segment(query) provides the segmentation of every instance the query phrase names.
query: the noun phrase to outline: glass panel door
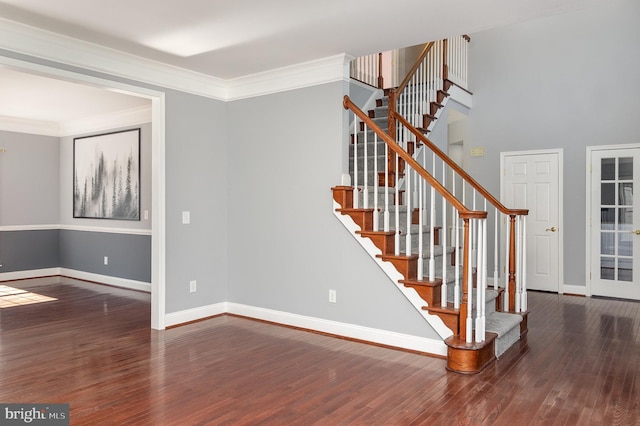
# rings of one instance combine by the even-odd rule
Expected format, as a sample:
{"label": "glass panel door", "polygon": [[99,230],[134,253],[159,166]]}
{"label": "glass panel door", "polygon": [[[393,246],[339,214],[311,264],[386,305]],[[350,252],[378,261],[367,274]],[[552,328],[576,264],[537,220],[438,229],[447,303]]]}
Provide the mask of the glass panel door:
{"label": "glass panel door", "polygon": [[[640,148],[594,151],[592,159],[592,246],[592,294],[627,298],[640,299],[640,279],[637,260],[640,241],[640,221],[638,217],[638,191],[637,187],[640,175]],[[595,272],[594,265],[598,268]]]}

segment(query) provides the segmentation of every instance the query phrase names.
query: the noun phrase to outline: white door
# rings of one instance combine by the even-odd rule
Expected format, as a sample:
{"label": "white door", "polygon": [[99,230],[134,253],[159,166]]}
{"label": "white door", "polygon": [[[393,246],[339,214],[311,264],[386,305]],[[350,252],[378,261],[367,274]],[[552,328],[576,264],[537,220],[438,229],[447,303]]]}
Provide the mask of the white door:
{"label": "white door", "polygon": [[556,292],[560,290],[562,255],[561,244],[562,240],[561,205],[561,175],[560,170],[562,150],[546,151],[501,153],[503,170],[502,185],[502,203],[508,208],[530,210],[526,222],[526,250],[527,274],[526,281],[528,289]]}
{"label": "white door", "polygon": [[640,208],[640,147],[632,148],[591,150],[590,245],[590,264],[591,294],[632,299],[640,299]]}

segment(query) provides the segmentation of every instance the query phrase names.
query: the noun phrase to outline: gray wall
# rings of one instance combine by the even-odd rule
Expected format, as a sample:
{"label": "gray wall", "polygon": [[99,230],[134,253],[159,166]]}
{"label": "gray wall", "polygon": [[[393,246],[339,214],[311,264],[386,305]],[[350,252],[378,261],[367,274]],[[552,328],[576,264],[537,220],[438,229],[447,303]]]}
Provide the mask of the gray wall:
{"label": "gray wall", "polygon": [[59,238],[60,229],[45,229],[43,230],[26,230],[18,231],[0,232],[0,263],[2,266],[0,272],[10,272],[51,268],[60,267]]}
{"label": "gray wall", "polygon": [[[59,138],[52,137],[0,131],[0,148],[7,150],[0,154],[0,226],[51,225],[58,225],[60,200],[58,188],[59,168],[58,154],[59,150]],[[59,266],[58,238],[59,229],[39,229],[37,230],[22,230],[0,231],[0,272],[11,272],[25,270],[50,268]]]}
{"label": "gray wall", "polygon": [[[469,117],[469,143],[465,143],[465,168],[494,194],[499,194],[499,172],[500,152],[509,151],[564,148],[564,284],[585,286],[585,260],[586,146],[640,143],[640,121],[636,119],[640,87],[638,76],[640,57],[637,43],[640,38],[640,2],[632,0],[612,0],[587,10],[545,18],[470,35],[470,89],[473,93],[473,105]],[[469,158],[470,146],[485,146],[485,156]]]}
{"label": "gray wall", "polygon": [[[343,161],[343,124],[346,114],[341,105],[346,86],[337,82],[313,87],[231,102],[229,106],[229,204],[229,229],[233,230],[229,237],[229,301],[320,318],[427,337],[437,337],[434,332],[333,215],[331,187],[339,184]],[[337,303],[328,303],[328,289],[336,289]]]}
{"label": "gray wall", "polygon": [[[73,270],[110,276],[151,283],[151,236],[100,232],[93,232],[69,230],[60,230],[59,242],[59,266]],[[108,256],[108,265],[104,265],[104,256]]]}
{"label": "gray wall", "polygon": [[35,225],[50,225],[59,223],[59,215],[60,197],[58,184],[60,171],[59,154],[59,139],[55,137],[34,135],[3,131],[0,131],[0,148],[5,149],[5,153],[0,153],[0,226]]}
{"label": "gray wall", "polygon": [[[229,175],[228,156],[229,143],[227,106],[225,102],[174,91],[166,90],[166,302],[166,312],[169,313],[225,301],[227,296],[228,266],[227,242],[230,228],[232,235],[243,233],[245,229],[229,227],[228,216],[234,213],[236,207],[229,203],[228,186]],[[191,224],[182,226],[182,211],[191,211]],[[189,293],[189,280],[197,280],[197,293]],[[242,127],[255,125],[250,121],[244,121]]]}

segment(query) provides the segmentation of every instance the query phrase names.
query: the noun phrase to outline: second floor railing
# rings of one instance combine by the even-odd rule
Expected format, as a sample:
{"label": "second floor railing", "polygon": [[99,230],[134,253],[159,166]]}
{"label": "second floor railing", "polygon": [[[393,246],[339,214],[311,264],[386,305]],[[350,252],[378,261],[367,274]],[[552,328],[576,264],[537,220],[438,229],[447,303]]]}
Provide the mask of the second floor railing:
{"label": "second floor railing", "polygon": [[[354,59],[350,65],[350,77],[371,86],[381,89],[389,89],[400,86],[399,76],[402,70],[414,62],[416,58],[406,60],[403,53],[410,50],[406,48],[371,54]],[[439,59],[441,71],[446,78],[460,87],[467,89],[468,65],[467,58],[468,54],[469,36],[463,35],[433,42],[441,45]]]}

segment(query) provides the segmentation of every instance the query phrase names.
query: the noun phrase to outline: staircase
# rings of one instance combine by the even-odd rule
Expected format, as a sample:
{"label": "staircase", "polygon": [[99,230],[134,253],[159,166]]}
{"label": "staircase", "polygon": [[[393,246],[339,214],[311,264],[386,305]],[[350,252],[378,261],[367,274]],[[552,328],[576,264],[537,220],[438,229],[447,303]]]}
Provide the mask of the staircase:
{"label": "staircase", "polygon": [[[455,84],[447,78],[446,62],[443,73],[435,77],[419,71],[422,76],[408,76],[398,89],[389,91],[376,102],[376,107],[365,114],[345,96],[344,106],[356,116],[350,147],[350,177],[353,184],[333,187],[335,215],[347,227],[412,304],[438,333],[447,345],[447,369],[463,373],[478,373],[526,334],[526,287],[515,278],[523,275],[522,238],[526,212],[506,209],[460,169],[425,136],[433,126],[449,95],[448,91]],[[504,288],[498,286],[498,260],[495,259],[493,288],[487,287],[488,267],[487,202],[494,204],[495,254],[497,258],[498,222],[500,215],[507,218],[508,265]],[[429,56],[444,57],[442,48],[433,53],[434,43],[426,46],[420,61]],[[446,181],[449,174],[461,176],[461,184],[452,179]],[[412,68],[412,73],[425,68],[420,62]],[[457,198],[454,193],[456,186],[464,188]],[[483,209],[475,209],[479,201]]]}

